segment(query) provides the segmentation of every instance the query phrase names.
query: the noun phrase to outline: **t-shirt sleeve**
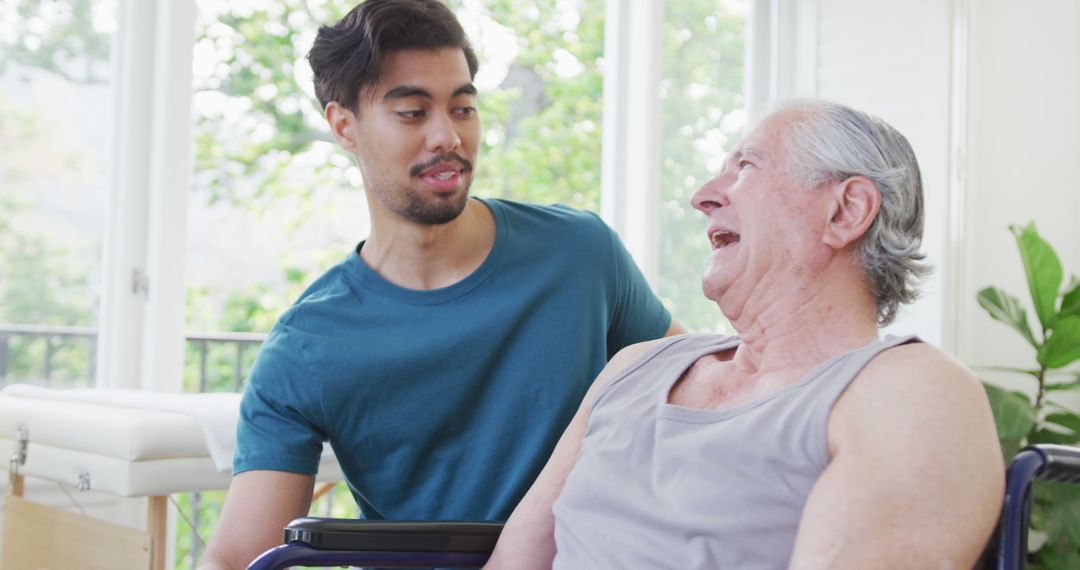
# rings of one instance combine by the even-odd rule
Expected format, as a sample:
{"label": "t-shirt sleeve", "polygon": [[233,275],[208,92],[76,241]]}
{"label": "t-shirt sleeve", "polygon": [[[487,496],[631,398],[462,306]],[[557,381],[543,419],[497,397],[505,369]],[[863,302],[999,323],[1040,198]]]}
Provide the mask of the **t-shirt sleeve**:
{"label": "t-shirt sleeve", "polygon": [[286,325],[279,323],[270,334],[260,350],[245,388],[241,402],[233,469],[234,474],[252,470],[276,470],[312,475],[317,473],[324,435],[316,426],[318,399],[303,353],[303,347],[298,333]]}
{"label": "t-shirt sleeve", "polygon": [[612,258],[611,282],[608,288],[610,297],[611,317],[608,329],[608,358],[612,357],[616,352],[629,345],[662,337],[671,325],[671,315],[650,287],[641,271],[616,233],[605,224],[606,233],[611,244]]}

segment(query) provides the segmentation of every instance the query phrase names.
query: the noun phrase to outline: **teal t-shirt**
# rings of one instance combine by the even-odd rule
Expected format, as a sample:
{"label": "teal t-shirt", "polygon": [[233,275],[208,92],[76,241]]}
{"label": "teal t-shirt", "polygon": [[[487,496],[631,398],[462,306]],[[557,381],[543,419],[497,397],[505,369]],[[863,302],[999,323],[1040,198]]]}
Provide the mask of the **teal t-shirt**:
{"label": "teal t-shirt", "polygon": [[260,351],[243,395],[233,471],[270,470],[315,474],[323,440],[331,444],[364,517],[378,519],[452,520],[505,520],[541,470],[592,381],[612,355],[626,345],[663,336],[671,319],[616,236],[596,215],[560,206],[538,206],[499,200],[482,201],[494,214],[497,235],[491,252],[478,269],[454,286],[428,291],[404,289],[381,278],[354,252],[316,281],[278,321]]}

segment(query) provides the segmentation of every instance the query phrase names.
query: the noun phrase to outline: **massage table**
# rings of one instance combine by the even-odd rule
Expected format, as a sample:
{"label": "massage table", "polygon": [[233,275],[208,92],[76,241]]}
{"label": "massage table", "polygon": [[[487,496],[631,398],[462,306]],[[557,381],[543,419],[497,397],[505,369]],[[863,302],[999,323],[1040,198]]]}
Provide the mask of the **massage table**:
{"label": "massage table", "polygon": [[[0,549],[0,570],[71,568],[112,568],[164,570],[167,538],[167,503],[170,494],[223,489],[229,486],[240,394],[170,394],[123,390],[59,390],[15,384],[0,390],[0,455],[12,489],[4,501],[2,545]],[[32,502],[25,496],[24,477],[39,478],[79,490],[103,491],[121,497],[148,497],[146,530],[118,525]],[[317,481],[340,482],[343,478],[334,456],[327,452],[322,455]]]}

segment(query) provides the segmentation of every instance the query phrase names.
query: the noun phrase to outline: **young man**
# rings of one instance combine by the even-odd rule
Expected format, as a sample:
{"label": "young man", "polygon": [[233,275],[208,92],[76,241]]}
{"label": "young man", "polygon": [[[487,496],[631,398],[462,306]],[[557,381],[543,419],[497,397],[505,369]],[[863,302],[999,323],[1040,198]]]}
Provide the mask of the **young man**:
{"label": "young man", "polygon": [[651,568],[890,569],[971,568],[991,535],[1002,504],[1004,471],[992,415],[983,387],[965,366],[913,336],[878,338],[878,326],[890,323],[900,305],[914,299],[922,273],[922,186],[914,154],[905,137],[883,121],[841,105],[817,101],[792,104],[764,118],[727,157],[721,173],[695,193],[691,203],[709,219],[707,237],[713,246],[702,289],[730,321],[739,336],[687,335],[645,343],[622,351],[598,378],[542,474],[508,521],[487,567],[508,569]]}
{"label": "young man", "polygon": [[481,131],[473,83],[478,63],[453,13],[436,0],[368,0],[332,27],[322,28],[309,55],[316,88],[334,139],[360,164],[371,217],[371,234],[345,260],[311,285],[271,331],[248,381],[241,410],[233,481],[205,561],[207,568],[241,568],[260,552],[280,542],[283,524],[308,512],[322,441],[330,441],[364,517],[394,519],[505,519],[536,476],[594,377],[611,355],[629,344],[681,331],[651,291],[614,233],[595,216],[563,207],[546,207],[468,197]]}

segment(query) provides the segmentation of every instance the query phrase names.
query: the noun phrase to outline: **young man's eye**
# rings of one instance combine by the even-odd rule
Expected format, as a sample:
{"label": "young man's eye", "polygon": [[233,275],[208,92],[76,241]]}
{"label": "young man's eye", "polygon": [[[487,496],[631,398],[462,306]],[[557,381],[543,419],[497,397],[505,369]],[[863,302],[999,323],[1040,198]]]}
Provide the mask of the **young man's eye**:
{"label": "young man's eye", "polygon": [[742,170],[753,165],[748,161],[744,160],[740,160],[738,164],[738,170]]}
{"label": "young man's eye", "polygon": [[401,117],[407,119],[415,119],[422,118],[425,112],[422,110],[405,110],[395,112]]}
{"label": "young man's eye", "polygon": [[460,116],[467,117],[474,115],[477,111],[476,107],[468,106],[463,107],[455,108],[455,113]]}

